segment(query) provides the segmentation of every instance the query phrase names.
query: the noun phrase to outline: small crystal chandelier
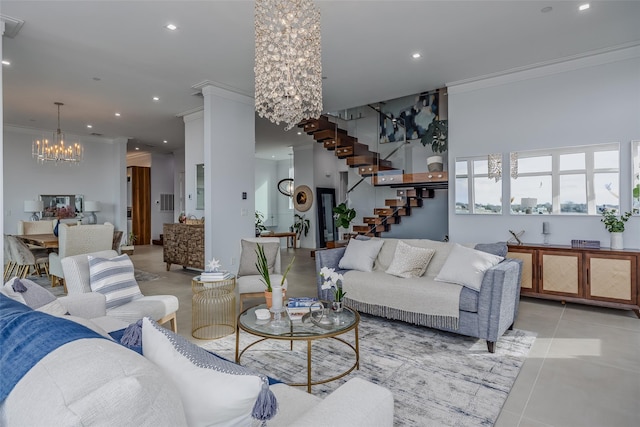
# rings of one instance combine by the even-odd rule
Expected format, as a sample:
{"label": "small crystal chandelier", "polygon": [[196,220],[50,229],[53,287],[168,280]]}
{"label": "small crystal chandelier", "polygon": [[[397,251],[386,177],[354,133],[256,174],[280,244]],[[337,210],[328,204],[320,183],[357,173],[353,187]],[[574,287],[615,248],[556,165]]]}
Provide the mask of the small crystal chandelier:
{"label": "small crystal chandelier", "polygon": [[[488,154],[488,179],[494,178],[497,183],[502,177],[502,153],[498,153],[494,154]],[[510,177],[514,179],[518,179],[518,160],[517,153],[513,152],[510,155]]]}
{"label": "small crystal chandelier", "polygon": [[32,144],[32,156],[40,163],[50,162],[78,164],[83,158],[83,148],[80,143],[76,143],[65,145],[65,136],[60,127],[60,107],[65,104],[59,102],[54,102],[58,109],[58,125],[57,129],[54,133],[51,141],[45,138],[34,140]]}
{"label": "small crystal chandelier", "polygon": [[285,130],[289,130],[305,119],[319,117],[322,111],[322,80],[320,12],[311,0],[255,0],[255,107],[260,117],[264,117],[277,124],[283,121],[286,125]]}

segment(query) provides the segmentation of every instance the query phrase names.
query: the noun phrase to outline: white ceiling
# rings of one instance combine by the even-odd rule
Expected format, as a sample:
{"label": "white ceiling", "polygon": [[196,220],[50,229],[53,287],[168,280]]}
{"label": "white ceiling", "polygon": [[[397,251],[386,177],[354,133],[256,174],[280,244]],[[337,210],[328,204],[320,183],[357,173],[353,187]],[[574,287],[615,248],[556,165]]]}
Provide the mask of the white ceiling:
{"label": "white ceiling", "polygon": [[[177,115],[202,107],[202,98],[193,95],[193,85],[208,79],[243,94],[253,96],[253,1],[222,1],[1,1],[0,14],[26,21],[15,39],[3,37],[3,57],[12,64],[3,68],[4,123],[24,127],[52,130],[56,129],[55,101],[63,102],[60,125],[65,132],[83,136],[95,132],[111,138],[128,136],[141,147],[170,151],[184,145],[183,120]],[[328,1],[316,0],[322,16],[323,95],[325,111],[335,111],[442,87],[446,84],[617,46],[640,43],[640,1],[592,1],[590,10],[579,13],[577,1]],[[309,144],[309,139],[260,119],[256,120],[256,154],[263,158],[288,158],[288,145]],[[173,22],[180,28],[172,33],[163,26]],[[423,55],[418,61],[410,57],[415,51]],[[546,5],[553,8],[549,13],[540,12]],[[152,96],[160,96],[160,102],[152,102]]]}

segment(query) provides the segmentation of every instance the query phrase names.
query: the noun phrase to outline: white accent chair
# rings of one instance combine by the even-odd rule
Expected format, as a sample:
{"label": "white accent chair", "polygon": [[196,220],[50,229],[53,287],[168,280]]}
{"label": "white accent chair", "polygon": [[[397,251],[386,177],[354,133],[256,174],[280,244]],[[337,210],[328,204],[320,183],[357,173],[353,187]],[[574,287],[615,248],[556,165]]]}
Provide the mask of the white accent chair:
{"label": "white accent chair", "polygon": [[112,245],[114,230],[113,224],[107,223],[96,225],[75,225],[71,226],[60,222],[58,229],[58,253],[49,253],[49,272],[51,276],[52,288],[61,283],[65,286],[65,292],[67,292],[66,284],[63,280],[65,277],[61,264],[61,260],[66,257],[76,255],[111,249]]}
{"label": "white accent chair", "polygon": [[[264,293],[266,289],[265,285],[262,281],[262,276],[258,275],[237,275],[237,287],[239,295],[240,309],[242,312],[244,301],[249,298],[255,298],[264,297]],[[281,262],[280,250],[278,250],[276,256],[273,273],[270,276],[272,285],[279,285],[282,279]],[[241,240],[263,244],[263,243],[276,242],[280,246],[280,238],[276,237],[256,237],[254,238],[245,238]],[[243,255],[247,256],[241,252],[239,265],[243,266]],[[286,279],[282,287],[286,290],[288,285]]]}
{"label": "white accent chair", "polygon": [[4,272],[4,279],[7,280],[14,276],[25,278],[31,273],[31,269],[34,268],[34,274],[41,275],[41,265],[48,275],[48,255],[46,249],[31,249],[24,241],[14,236],[4,235],[5,247],[5,252],[8,262]]}
{"label": "white accent chair", "polygon": [[17,235],[44,234],[50,234],[54,233],[55,224],[57,220],[26,221],[25,221],[20,220],[22,221],[18,221],[18,226]]}
{"label": "white accent chair", "polygon": [[[172,295],[143,296],[143,297],[117,307],[106,309],[106,316],[112,316],[129,324],[147,316],[155,320],[160,324],[170,322],[171,330],[177,333],[176,313],[179,307],[178,298]],[[68,295],[74,295],[92,292],[90,284],[90,274],[88,256],[111,258],[119,255],[114,249],[96,252],[66,257],[61,260],[61,264],[64,274]]]}

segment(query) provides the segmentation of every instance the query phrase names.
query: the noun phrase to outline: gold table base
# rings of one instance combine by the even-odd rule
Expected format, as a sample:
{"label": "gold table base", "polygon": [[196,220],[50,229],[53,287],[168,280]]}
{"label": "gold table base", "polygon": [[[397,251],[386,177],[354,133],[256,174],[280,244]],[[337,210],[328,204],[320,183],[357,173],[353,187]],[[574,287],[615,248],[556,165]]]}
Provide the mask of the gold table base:
{"label": "gold table base", "polygon": [[223,280],[210,282],[205,282],[198,280],[199,276],[192,280],[192,290],[194,294],[192,298],[192,337],[199,339],[217,339],[232,334],[236,331],[236,318],[235,277]]}

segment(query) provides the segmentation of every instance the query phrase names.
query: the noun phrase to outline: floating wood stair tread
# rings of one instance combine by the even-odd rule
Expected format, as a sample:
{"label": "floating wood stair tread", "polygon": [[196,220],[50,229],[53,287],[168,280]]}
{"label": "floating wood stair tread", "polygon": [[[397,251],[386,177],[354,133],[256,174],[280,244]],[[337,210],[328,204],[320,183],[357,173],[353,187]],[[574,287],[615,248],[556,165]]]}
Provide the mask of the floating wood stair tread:
{"label": "floating wood stair tread", "polygon": [[417,198],[421,199],[428,198],[434,198],[435,194],[434,189],[424,188],[412,188],[410,189],[398,189],[396,193],[398,197]]}
{"label": "floating wood stair tread", "polygon": [[352,146],[344,147],[336,147],[336,156],[341,159],[343,158],[352,157],[356,155],[365,155],[370,153],[368,145],[357,143]]}
{"label": "floating wood stair tread", "polygon": [[389,216],[386,217],[365,217],[363,218],[363,222],[370,225],[377,224],[397,224],[401,221],[399,217]]}
{"label": "floating wood stair tread", "polygon": [[402,186],[423,186],[439,188],[447,188],[448,184],[448,172],[425,172],[423,173],[406,174],[400,175],[379,174],[373,177],[372,182],[373,185]]}
{"label": "floating wood stair tread", "polygon": [[382,164],[373,165],[363,166],[358,167],[358,173],[362,176],[370,176],[378,174],[381,171],[390,171],[392,170],[397,172],[397,174],[402,175],[402,170],[394,169],[393,167]]}
{"label": "floating wood stair tread", "polygon": [[379,164],[391,167],[392,165],[391,161],[387,160],[380,160],[378,153],[370,153],[366,155],[359,155],[351,157],[346,159],[347,165],[351,167],[355,167],[367,165],[372,165]]}
{"label": "floating wood stair tread", "polygon": [[302,125],[303,129],[306,133],[311,134],[321,130],[330,129],[335,129],[336,125],[328,120],[326,116],[322,116],[318,119],[311,119],[307,121]]}
{"label": "floating wood stair tread", "polygon": [[392,208],[388,207],[386,208],[375,208],[374,211],[374,215],[381,216],[379,217],[400,216],[408,216],[410,211],[406,208]]}

